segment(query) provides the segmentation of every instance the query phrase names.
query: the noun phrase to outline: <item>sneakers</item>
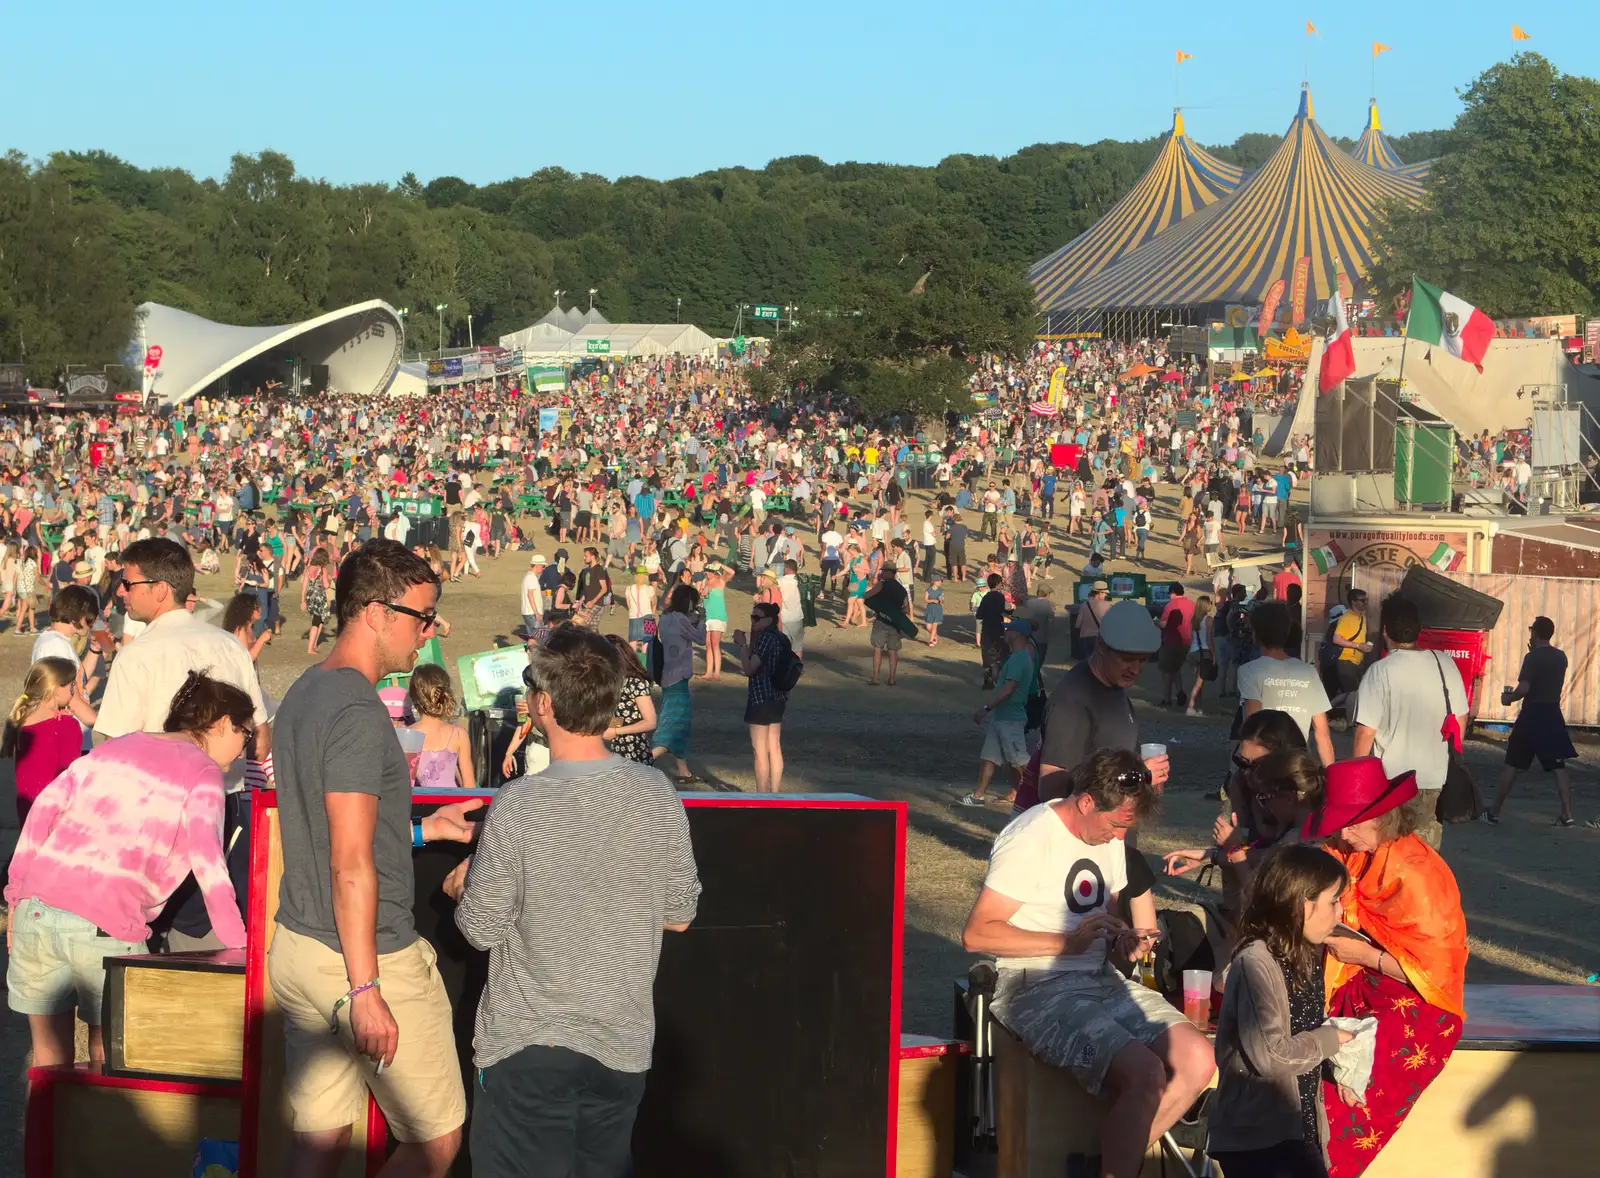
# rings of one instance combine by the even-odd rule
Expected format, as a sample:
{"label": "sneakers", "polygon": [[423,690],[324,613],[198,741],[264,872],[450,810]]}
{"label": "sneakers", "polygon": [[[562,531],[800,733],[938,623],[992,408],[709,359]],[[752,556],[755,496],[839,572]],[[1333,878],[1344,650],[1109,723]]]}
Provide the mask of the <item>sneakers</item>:
{"label": "sneakers", "polygon": [[1491,825],[1498,826],[1500,823],[1500,817],[1492,811],[1484,810],[1481,816],[1482,820]]}
{"label": "sneakers", "polygon": [[1576,819],[1569,815],[1567,816],[1560,816],[1556,821],[1555,826],[1563,828],[1569,828],[1577,826]]}
{"label": "sneakers", "polygon": [[1190,717],[1198,717],[1203,715],[1202,711],[1193,707],[1188,707],[1185,714]]}
{"label": "sneakers", "polygon": [[960,799],[960,805],[968,807],[983,807],[986,803],[986,798],[978,796],[972,793],[968,793]]}

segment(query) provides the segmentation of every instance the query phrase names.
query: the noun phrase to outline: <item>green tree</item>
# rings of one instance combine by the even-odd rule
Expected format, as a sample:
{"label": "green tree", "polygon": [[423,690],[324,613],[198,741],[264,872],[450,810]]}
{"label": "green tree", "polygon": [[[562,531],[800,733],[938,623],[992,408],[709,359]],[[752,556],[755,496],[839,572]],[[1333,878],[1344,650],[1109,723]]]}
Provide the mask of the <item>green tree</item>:
{"label": "green tree", "polygon": [[1600,288],[1600,143],[1600,82],[1559,72],[1541,55],[1526,52],[1486,70],[1462,93],[1464,108],[1450,136],[1455,149],[1434,164],[1422,208],[1390,208],[1375,234],[1379,261],[1371,277],[1377,290],[1387,295],[1408,289],[1413,272],[1495,315],[1587,312],[1595,307]]}

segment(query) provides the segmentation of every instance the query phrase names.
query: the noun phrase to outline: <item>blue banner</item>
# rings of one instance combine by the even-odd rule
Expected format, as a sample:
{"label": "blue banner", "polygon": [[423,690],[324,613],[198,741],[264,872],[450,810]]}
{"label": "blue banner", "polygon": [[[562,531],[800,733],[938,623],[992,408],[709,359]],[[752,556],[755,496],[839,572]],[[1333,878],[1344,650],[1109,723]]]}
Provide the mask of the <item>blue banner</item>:
{"label": "blue banner", "polygon": [[463,362],[461,357],[452,357],[444,359],[444,375],[448,377],[461,377],[463,374]]}
{"label": "blue banner", "polygon": [[555,432],[558,428],[559,422],[559,409],[555,407],[542,407],[539,412],[539,429],[541,433]]}

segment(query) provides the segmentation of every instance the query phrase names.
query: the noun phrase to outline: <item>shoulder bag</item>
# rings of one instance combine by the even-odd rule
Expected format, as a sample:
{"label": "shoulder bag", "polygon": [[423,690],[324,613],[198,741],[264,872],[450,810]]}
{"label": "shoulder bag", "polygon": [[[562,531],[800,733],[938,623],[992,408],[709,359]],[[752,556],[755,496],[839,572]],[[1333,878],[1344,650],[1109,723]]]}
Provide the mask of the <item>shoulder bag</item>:
{"label": "shoulder bag", "polygon": [[[1442,824],[1458,824],[1475,821],[1484,808],[1474,780],[1455,741],[1447,732],[1440,736],[1447,746],[1448,764],[1446,778],[1436,803],[1436,818]],[[1433,655],[1445,703],[1446,725],[1453,713],[1439,652],[1434,651]]]}

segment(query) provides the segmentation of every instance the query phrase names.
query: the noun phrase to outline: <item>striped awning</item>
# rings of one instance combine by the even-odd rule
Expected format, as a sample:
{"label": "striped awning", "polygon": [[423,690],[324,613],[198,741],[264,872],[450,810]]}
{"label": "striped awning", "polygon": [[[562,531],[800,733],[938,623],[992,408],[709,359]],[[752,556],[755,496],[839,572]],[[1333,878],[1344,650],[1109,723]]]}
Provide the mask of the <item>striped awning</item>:
{"label": "striped awning", "polygon": [[1181,111],[1174,111],[1174,125],[1155,161],[1129,192],[1086,232],[1034,265],[1029,273],[1041,306],[1047,309],[1061,292],[1099,272],[1179,222],[1239,187],[1242,169],[1216,159],[1186,136]]}
{"label": "striped awning", "polygon": [[1382,130],[1376,100],[1369,100],[1369,112],[1367,125],[1351,153],[1355,159],[1377,169],[1395,172],[1419,180],[1425,180],[1431,171],[1431,160],[1412,165],[1406,165],[1394,150]]}
{"label": "striped awning", "polygon": [[1113,310],[1135,308],[1221,308],[1229,303],[1257,304],[1275,279],[1291,280],[1296,258],[1311,257],[1308,303],[1326,299],[1334,288],[1338,268],[1358,279],[1369,271],[1373,256],[1368,230],[1379,208],[1393,200],[1415,205],[1423,196],[1420,181],[1361,163],[1339,149],[1314,121],[1309,89],[1302,94],[1300,109],[1281,144],[1261,169],[1235,191],[1214,202],[1108,268],[1057,296],[1045,311]]}

